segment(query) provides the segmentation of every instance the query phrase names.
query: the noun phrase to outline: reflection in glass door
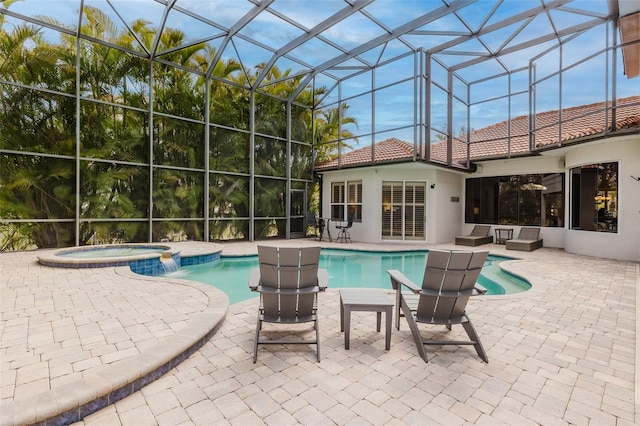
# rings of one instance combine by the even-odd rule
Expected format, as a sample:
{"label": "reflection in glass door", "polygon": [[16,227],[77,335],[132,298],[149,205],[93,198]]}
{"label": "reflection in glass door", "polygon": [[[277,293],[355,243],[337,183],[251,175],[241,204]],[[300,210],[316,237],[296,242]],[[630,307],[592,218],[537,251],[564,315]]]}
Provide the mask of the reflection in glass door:
{"label": "reflection in glass door", "polygon": [[306,192],[303,190],[292,190],[291,193],[290,225],[290,238],[302,238],[305,236],[304,227],[304,216],[306,209]]}

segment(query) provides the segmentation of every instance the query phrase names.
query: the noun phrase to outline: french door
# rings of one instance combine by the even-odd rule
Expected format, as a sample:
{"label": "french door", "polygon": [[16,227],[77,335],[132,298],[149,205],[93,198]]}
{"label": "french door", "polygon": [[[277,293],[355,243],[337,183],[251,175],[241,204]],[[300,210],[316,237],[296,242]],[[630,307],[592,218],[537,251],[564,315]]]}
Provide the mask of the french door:
{"label": "french door", "polygon": [[293,189],[291,192],[290,226],[289,230],[290,232],[289,238],[302,238],[305,236],[304,221],[304,217],[306,210],[307,201],[306,198],[306,191],[304,190]]}
{"label": "french door", "polygon": [[402,181],[391,181],[382,183],[382,239],[391,240],[425,240],[426,206],[426,182]]}

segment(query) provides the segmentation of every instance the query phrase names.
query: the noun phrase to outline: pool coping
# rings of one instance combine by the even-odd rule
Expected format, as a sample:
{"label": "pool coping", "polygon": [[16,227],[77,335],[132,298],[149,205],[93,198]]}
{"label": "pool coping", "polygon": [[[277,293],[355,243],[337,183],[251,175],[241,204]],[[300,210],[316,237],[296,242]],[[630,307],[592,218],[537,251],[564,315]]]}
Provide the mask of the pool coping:
{"label": "pool coping", "polygon": [[203,345],[216,333],[223,323],[229,307],[229,300],[224,292],[212,286],[197,282],[175,278],[158,276],[147,276],[134,273],[128,266],[115,267],[116,274],[143,281],[161,281],[167,284],[189,286],[202,292],[208,298],[208,305],[200,312],[192,316],[186,326],[136,355],[117,361],[86,374],[83,378],[35,395],[29,398],[3,402],[0,420],[1,425],[54,424],[69,424],[79,421],[86,416],[107,406],[133,393],[162,376],[186,359]]}
{"label": "pool coping", "polygon": [[173,250],[172,246],[166,243],[125,243],[121,244],[109,244],[78,246],[60,249],[43,253],[37,255],[38,260],[41,264],[52,267],[83,268],[90,268],[120,266],[124,266],[133,261],[161,258],[162,252],[140,254],[127,256],[107,256],[99,258],[80,258],[65,256],[65,254],[76,252],[96,250],[103,248],[130,247],[149,248],[156,248],[163,251],[172,253],[180,251]]}
{"label": "pool coping", "polygon": [[[82,269],[129,266],[132,271],[142,275],[155,276],[163,275],[168,272],[165,262],[169,257],[177,267],[211,262],[219,258],[224,246],[215,243],[199,244],[196,251],[187,249],[180,243],[123,243],[121,244],[108,244],[79,246],[45,251],[36,255],[38,262],[43,265],[56,268]],[[96,250],[104,248],[110,249],[119,247],[152,248],[161,251],[123,256],[112,256],[81,258],[64,256],[69,253]]]}

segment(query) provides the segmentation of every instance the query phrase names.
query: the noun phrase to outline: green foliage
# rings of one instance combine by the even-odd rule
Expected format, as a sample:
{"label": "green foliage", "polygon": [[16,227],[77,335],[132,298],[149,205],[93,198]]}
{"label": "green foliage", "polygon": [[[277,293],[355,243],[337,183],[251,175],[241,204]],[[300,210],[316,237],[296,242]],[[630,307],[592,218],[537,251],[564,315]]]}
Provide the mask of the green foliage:
{"label": "green foliage", "polygon": [[[358,123],[347,115],[348,105],[311,112],[326,89],[303,88],[291,106],[291,125],[287,128],[288,99],[299,87],[304,76],[274,67],[263,76],[264,63],[245,70],[235,59],[220,60],[212,66],[209,79],[188,70],[207,73],[217,52],[204,43],[190,44],[183,32],[168,27],[157,37],[157,28],[140,18],[129,25],[135,34],[120,28],[99,8],[84,5],[80,42],[72,35],[61,32],[57,44],[44,37],[42,27],[24,23],[10,28],[0,13],[0,219],[21,220],[2,224],[0,231],[0,250],[68,246],[76,243],[76,221],[80,219],[78,240],[81,244],[120,241],[147,241],[151,216],[153,239],[180,237],[203,240],[204,197],[209,196],[210,239],[249,239],[249,217],[256,216],[255,237],[284,236],[287,168],[294,179],[311,180],[313,161],[324,161],[336,155],[338,138],[353,136],[346,132],[338,133],[341,124]],[[261,80],[253,95],[255,143],[253,168],[250,163],[251,88]],[[249,210],[250,171],[255,172],[255,212]],[[158,59],[151,64],[148,52],[157,40]],[[208,191],[204,190],[206,157],[211,171]],[[290,164],[286,162],[288,137],[293,139]],[[208,88],[210,129],[205,129]],[[54,26],[64,26],[51,18],[40,17]],[[205,133],[209,132],[209,153],[205,152]],[[7,9],[13,1],[3,0],[2,5]],[[76,105],[77,90],[82,99]]]}

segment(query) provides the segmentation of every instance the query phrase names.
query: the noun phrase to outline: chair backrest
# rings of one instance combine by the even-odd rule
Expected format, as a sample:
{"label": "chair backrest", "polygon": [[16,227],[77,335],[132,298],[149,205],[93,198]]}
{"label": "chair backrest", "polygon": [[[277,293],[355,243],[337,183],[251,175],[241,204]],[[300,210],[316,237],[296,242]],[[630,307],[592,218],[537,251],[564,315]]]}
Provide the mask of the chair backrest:
{"label": "chair backrest", "polygon": [[488,236],[491,228],[491,226],[485,225],[475,225],[470,235],[473,236],[479,236],[481,237]]}
{"label": "chair backrest", "polygon": [[320,247],[286,247],[258,246],[258,251],[260,274],[260,285],[265,289],[273,288],[273,293],[266,291],[261,292],[264,312],[265,316],[293,319],[313,314],[315,297],[317,292],[312,290],[318,285],[318,268],[320,253]]}
{"label": "chair backrest", "polygon": [[441,323],[445,324],[450,320],[456,320],[463,316],[468,300],[472,293],[481,270],[488,255],[488,251],[475,252],[469,251],[443,250],[429,250],[427,260],[417,312],[417,317],[422,317],[434,323]]}
{"label": "chair backrest", "polygon": [[315,213],[311,212],[307,212],[306,215],[306,220],[307,226],[317,226],[317,217]]}
{"label": "chair backrest", "polygon": [[539,235],[540,229],[538,228],[526,228],[522,227],[519,233],[518,239],[527,240],[537,240],[539,239]]}
{"label": "chair backrest", "polygon": [[346,228],[351,228],[353,224],[354,219],[354,215],[349,215],[347,220],[347,224]]}

